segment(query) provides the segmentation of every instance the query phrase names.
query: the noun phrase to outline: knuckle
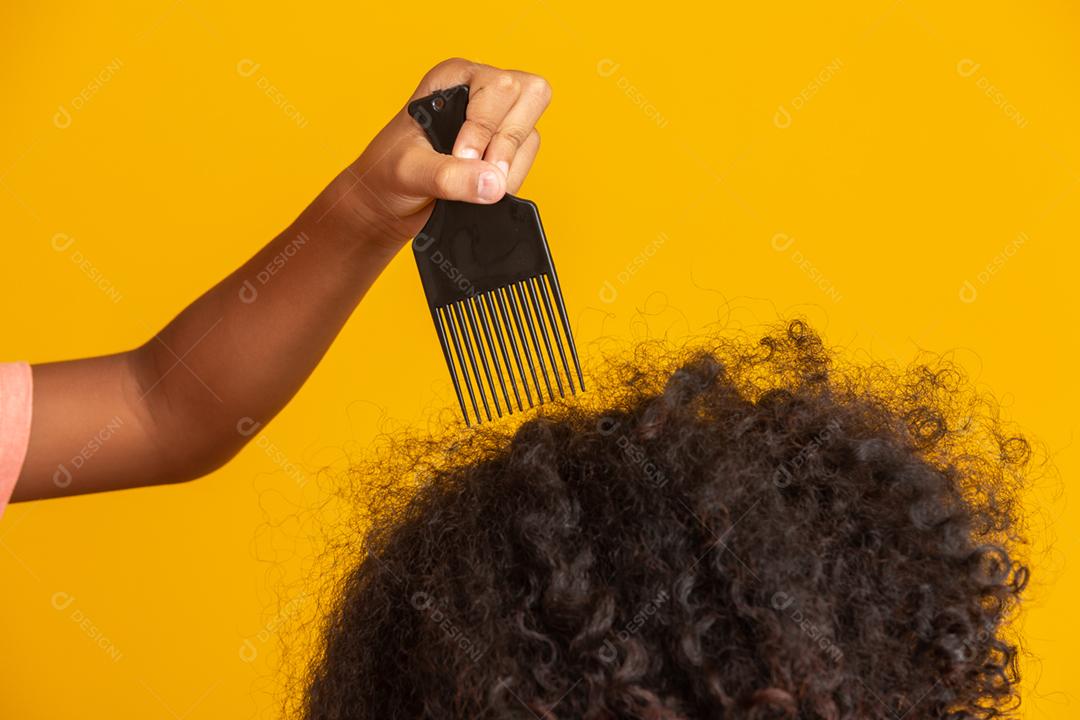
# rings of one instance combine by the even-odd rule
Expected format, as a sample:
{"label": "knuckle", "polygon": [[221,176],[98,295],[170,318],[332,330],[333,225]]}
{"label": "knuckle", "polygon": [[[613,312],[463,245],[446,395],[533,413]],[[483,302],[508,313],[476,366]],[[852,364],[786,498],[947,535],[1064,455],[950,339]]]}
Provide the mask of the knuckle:
{"label": "knuckle", "polygon": [[447,193],[452,189],[454,182],[454,165],[448,162],[442,162],[435,168],[433,180],[433,185],[438,192],[443,194]]}
{"label": "knuckle", "polygon": [[472,125],[473,132],[477,132],[485,138],[489,138],[498,131],[497,124],[488,117],[480,116],[468,119],[466,125]]}
{"label": "knuckle", "polygon": [[400,187],[407,186],[412,178],[413,170],[406,154],[402,154],[389,162],[387,170],[390,177],[395,186]]}
{"label": "knuckle", "polygon": [[469,61],[461,57],[455,57],[446,58],[435,66],[435,69],[441,69],[457,67],[469,64]]}
{"label": "knuckle", "polygon": [[507,92],[517,89],[518,85],[518,80],[512,73],[504,71],[500,71],[493,77],[492,84],[495,88],[501,92]]}
{"label": "knuckle", "polygon": [[550,84],[545,78],[538,76],[532,76],[529,82],[529,90],[539,98],[546,104],[549,102],[552,96],[552,88]]}
{"label": "knuckle", "polygon": [[440,62],[430,69],[425,75],[425,79],[438,82],[440,78],[448,76],[457,76],[467,69],[476,67],[476,63],[465,58],[454,56],[446,59]]}
{"label": "knuckle", "polygon": [[520,147],[530,135],[531,129],[518,126],[509,126],[501,129],[498,134],[502,138],[516,147]]}

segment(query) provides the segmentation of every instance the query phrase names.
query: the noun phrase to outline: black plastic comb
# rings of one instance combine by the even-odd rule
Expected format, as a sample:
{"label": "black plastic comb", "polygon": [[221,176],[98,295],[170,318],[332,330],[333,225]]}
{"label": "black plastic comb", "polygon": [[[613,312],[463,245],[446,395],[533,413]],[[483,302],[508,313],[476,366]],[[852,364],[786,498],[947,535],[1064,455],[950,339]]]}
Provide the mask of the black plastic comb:
{"label": "black plastic comb", "polygon": [[[466,394],[477,422],[507,413],[543,402],[545,389],[549,399],[584,388],[583,377],[560,286],[535,203],[508,194],[491,206],[436,199],[430,219],[411,243],[437,334],[466,424],[471,425]],[[462,84],[414,101],[407,108],[437,151],[450,154],[465,119],[469,88]],[[577,389],[567,359],[568,350],[576,372]]]}

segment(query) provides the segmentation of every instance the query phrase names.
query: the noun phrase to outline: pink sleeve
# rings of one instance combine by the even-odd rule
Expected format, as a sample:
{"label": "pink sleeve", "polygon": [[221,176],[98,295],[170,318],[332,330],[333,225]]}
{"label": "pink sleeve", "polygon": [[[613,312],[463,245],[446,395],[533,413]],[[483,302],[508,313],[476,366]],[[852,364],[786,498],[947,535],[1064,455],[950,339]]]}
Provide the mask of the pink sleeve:
{"label": "pink sleeve", "polygon": [[28,363],[0,363],[0,516],[8,504],[23,464],[28,447],[32,413],[32,370]]}

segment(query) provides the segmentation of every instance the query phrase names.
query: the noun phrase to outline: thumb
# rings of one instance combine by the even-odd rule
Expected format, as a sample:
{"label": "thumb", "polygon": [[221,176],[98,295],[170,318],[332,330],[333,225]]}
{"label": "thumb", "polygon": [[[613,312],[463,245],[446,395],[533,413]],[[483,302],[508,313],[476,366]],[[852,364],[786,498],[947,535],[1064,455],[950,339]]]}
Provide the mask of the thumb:
{"label": "thumb", "polygon": [[502,198],[506,191],[506,177],[494,164],[477,159],[463,159],[439,153],[428,147],[416,146],[408,151],[401,166],[400,178],[407,192],[414,195],[482,204],[491,204]]}

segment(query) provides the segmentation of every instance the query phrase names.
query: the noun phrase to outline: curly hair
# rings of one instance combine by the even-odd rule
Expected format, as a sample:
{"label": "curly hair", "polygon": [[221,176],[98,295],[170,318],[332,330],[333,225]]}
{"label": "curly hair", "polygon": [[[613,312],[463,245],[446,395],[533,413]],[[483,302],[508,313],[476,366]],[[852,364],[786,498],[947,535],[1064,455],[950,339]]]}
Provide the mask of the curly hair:
{"label": "curly hair", "polygon": [[306,685],[303,713],[309,720],[467,718],[678,720],[696,718],[988,718],[1009,715],[1019,705],[1017,649],[1008,627],[1029,573],[1017,554],[1022,544],[1019,493],[1032,450],[955,366],[941,358],[906,369],[843,363],[803,321],[792,321],[754,340],[712,338],[676,349],[659,342],[642,343],[629,359],[611,359],[598,387],[577,401],[550,404],[518,427],[494,424],[456,438],[399,443],[356,475],[367,487],[370,512],[357,566],[345,577]]}

